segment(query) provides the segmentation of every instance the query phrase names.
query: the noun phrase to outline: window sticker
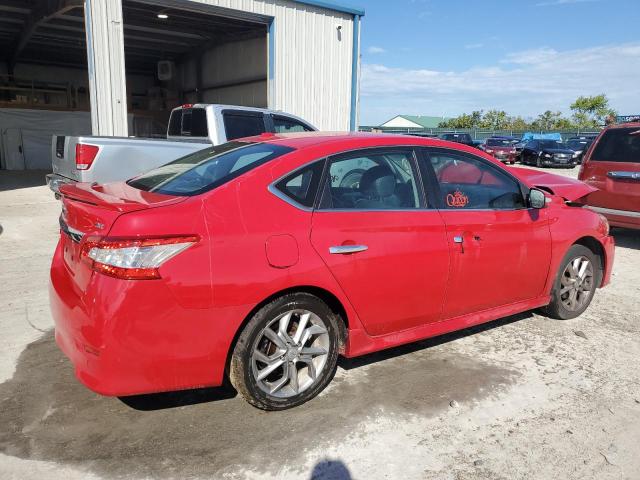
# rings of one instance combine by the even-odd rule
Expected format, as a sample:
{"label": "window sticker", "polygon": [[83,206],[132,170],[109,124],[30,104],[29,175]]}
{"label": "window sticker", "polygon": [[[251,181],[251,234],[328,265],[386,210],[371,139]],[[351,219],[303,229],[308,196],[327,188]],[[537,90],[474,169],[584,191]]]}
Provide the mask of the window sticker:
{"label": "window sticker", "polygon": [[446,197],[446,202],[449,207],[458,207],[456,208],[464,207],[468,204],[469,200],[467,196],[462,192],[460,190],[456,190],[453,194],[448,194]]}

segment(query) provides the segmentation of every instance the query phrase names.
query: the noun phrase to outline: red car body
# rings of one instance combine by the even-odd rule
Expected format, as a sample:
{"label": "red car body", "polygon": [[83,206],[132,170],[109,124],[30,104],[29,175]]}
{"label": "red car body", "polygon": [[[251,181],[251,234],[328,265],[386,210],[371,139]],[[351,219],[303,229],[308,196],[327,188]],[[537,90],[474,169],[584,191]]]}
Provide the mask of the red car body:
{"label": "red car body", "polygon": [[[297,290],[312,292],[341,311],[347,333],[342,355],[352,357],[461,329],[548,304],[553,283],[565,252],[575,243],[590,245],[601,254],[604,271],[599,287],[609,283],[614,245],[602,217],[587,209],[567,206],[566,200],[574,200],[594,190],[575,180],[521,168],[508,169],[474,148],[438,140],[388,135],[356,134],[345,135],[305,134],[257,137],[245,140],[285,146],[293,150],[205,193],[193,196],[173,196],[142,191],[124,182],[104,185],[79,184],[61,187],[63,198],[62,232],[51,266],[50,298],[57,343],[73,363],[78,379],[92,390],[105,395],[123,395],[221,385],[238,332],[257,308],[280,294]],[[272,190],[273,182],[311,162],[354,150],[400,146],[411,149],[419,157],[425,149],[438,148],[476,156],[517,178],[523,188],[540,186],[548,192],[546,208],[507,210],[448,210],[444,209],[324,211],[294,205]],[[193,239],[193,245],[162,264],[155,279],[124,279],[109,271],[96,271],[86,253],[86,243],[130,239],[173,239],[176,235]],[[369,250],[351,255],[329,255],[329,246],[366,244]],[[464,204],[464,193],[455,194],[452,204]],[[460,234],[471,240],[463,245],[455,242]]]}
{"label": "red car body", "polygon": [[597,190],[590,194],[584,199],[592,209],[604,215],[612,226],[636,229],[640,229],[640,122],[615,125],[603,130],[584,156],[578,178]]}

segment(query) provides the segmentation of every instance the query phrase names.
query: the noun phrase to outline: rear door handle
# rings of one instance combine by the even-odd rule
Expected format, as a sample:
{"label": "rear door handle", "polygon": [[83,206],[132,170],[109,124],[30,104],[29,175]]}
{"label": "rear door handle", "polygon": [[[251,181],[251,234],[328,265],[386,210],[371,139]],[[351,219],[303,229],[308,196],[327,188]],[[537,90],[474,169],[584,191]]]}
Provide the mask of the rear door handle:
{"label": "rear door handle", "polygon": [[640,172],[622,171],[609,171],[606,176],[613,179],[625,180],[629,180],[640,181]]}
{"label": "rear door handle", "polygon": [[350,254],[364,251],[368,250],[368,246],[364,245],[343,245],[339,246],[329,246],[329,254]]}

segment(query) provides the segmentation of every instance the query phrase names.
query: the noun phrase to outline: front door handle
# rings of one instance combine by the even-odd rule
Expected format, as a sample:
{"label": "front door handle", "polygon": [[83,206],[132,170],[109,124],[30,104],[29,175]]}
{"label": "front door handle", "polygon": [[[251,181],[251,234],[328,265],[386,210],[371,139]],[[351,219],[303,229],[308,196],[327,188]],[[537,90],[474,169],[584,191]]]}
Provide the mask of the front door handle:
{"label": "front door handle", "polygon": [[329,246],[329,254],[350,254],[368,250],[368,246],[364,245],[341,245],[339,246]]}

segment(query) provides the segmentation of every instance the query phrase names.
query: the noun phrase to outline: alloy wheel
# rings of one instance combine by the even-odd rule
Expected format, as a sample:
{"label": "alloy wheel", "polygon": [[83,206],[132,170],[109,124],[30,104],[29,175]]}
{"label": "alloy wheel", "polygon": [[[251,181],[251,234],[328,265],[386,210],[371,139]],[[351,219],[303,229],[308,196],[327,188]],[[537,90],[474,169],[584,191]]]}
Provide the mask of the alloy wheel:
{"label": "alloy wheel", "polygon": [[567,265],[561,277],[560,299],[564,307],[570,311],[578,311],[588,302],[594,287],[594,270],[591,262],[586,256],[580,256],[570,261]]}
{"label": "alloy wheel", "polygon": [[287,398],[295,396],[310,388],[320,377],[326,365],[330,346],[330,338],[325,324],[321,318],[313,312],[301,308],[285,312],[269,322],[256,338],[251,353],[251,367],[254,380],[259,388],[269,395],[281,398]]}

